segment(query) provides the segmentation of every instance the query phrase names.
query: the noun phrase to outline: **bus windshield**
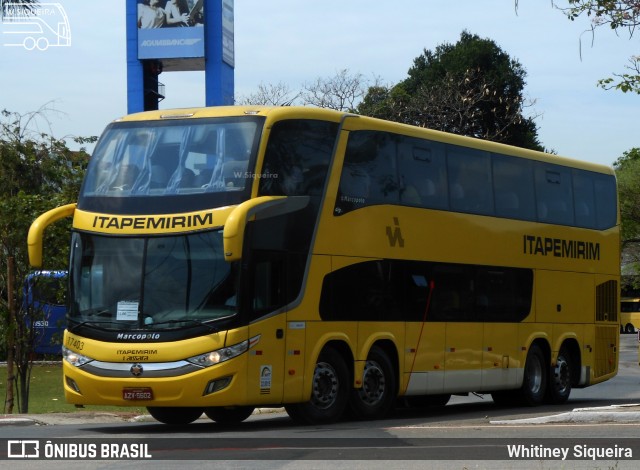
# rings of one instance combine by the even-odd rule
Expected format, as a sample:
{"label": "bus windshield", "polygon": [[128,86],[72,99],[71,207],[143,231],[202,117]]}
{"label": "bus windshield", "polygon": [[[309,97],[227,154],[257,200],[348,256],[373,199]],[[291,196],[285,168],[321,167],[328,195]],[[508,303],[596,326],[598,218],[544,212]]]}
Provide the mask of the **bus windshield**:
{"label": "bus windshield", "polygon": [[121,238],[117,239],[83,233],[73,233],[71,261],[72,273],[70,287],[74,301],[70,307],[69,320],[77,324],[89,323],[106,330],[163,330],[180,327],[187,327],[235,315],[237,278],[234,264],[226,262],[223,257],[222,232],[217,230],[180,236]]}
{"label": "bus windshield", "polygon": [[[230,200],[215,200],[219,203],[237,203],[248,198],[245,189],[249,189],[251,181],[249,164],[253,161],[262,126],[260,118],[249,116],[190,120],[190,119],[144,122],[116,122],[109,126],[101,138],[92,156],[80,196],[79,207],[91,210],[103,210],[106,203],[110,209],[126,204],[116,202],[126,197],[131,201],[125,206],[134,207],[136,198],[148,211],[148,204],[155,205],[157,200],[162,200],[166,211],[167,197],[185,201],[182,205],[193,210],[194,195],[203,203],[202,208],[215,206],[211,199],[225,197]],[[104,204],[96,206],[96,200]]]}

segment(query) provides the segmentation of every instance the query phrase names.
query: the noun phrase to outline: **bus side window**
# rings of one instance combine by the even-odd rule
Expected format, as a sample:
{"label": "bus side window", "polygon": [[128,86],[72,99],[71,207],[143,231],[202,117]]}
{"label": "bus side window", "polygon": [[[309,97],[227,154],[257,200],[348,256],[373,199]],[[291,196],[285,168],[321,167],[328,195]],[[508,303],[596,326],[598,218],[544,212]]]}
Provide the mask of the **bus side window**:
{"label": "bus side window", "polygon": [[616,204],[617,194],[615,178],[613,175],[594,175],[595,200],[596,222],[598,229],[607,229],[616,225],[617,217]]}
{"label": "bus side window", "polygon": [[271,131],[260,174],[259,195],[319,196],[324,186],[334,145],[337,132],[337,124],[332,122],[293,119],[276,123]]}
{"label": "bus side window", "polygon": [[446,209],[448,205],[444,144],[427,140],[405,137],[401,137],[398,149],[398,162],[401,181],[401,203],[421,207],[439,209]]}
{"label": "bus side window", "polygon": [[360,199],[363,203],[370,194],[370,178],[365,167],[357,165],[345,165],[340,182],[340,190],[342,195],[348,198],[354,199]]}
{"label": "bus side window", "polygon": [[572,181],[570,168],[537,162],[534,165],[535,185],[538,209],[538,220],[542,222],[555,224],[570,225],[574,225],[574,211]]}
{"label": "bus side window", "polygon": [[492,162],[493,178],[495,198],[495,212],[497,216],[525,220],[535,220],[534,180],[531,162],[529,160],[513,158],[498,154],[492,154]]}
{"label": "bus side window", "polygon": [[494,214],[493,189],[490,154],[482,151],[451,145],[447,147],[447,162],[451,209],[455,211],[490,215]]}
{"label": "bus side window", "polygon": [[398,179],[396,156],[397,137],[389,133],[374,131],[355,131],[350,133],[346,151],[334,213],[338,215],[366,206],[378,204],[400,204],[400,187]]}

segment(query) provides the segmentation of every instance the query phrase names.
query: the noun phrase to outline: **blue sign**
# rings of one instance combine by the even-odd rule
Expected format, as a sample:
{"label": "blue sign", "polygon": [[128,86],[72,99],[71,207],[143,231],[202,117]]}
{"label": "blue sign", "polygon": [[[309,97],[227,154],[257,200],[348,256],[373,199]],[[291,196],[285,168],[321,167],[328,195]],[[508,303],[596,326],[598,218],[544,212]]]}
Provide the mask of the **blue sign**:
{"label": "blue sign", "polygon": [[142,0],[137,6],[138,48],[138,59],[193,58],[205,57],[203,0]]}
{"label": "blue sign", "polygon": [[138,34],[138,59],[185,58],[204,57],[204,28],[192,27],[179,28],[139,29]]}

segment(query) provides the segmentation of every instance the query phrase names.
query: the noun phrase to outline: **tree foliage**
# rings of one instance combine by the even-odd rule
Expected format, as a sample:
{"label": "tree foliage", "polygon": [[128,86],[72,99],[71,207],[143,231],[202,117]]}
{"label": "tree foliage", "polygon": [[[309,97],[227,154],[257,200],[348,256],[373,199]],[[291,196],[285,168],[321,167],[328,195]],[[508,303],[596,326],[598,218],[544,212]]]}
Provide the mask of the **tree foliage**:
{"label": "tree foliage", "polygon": [[620,211],[622,227],[622,238],[623,246],[634,244],[640,244],[640,148],[634,148],[626,152],[614,163],[618,184],[618,191],[620,203]]}
{"label": "tree foliage", "polygon": [[295,103],[300,96],[300,92],[295,92],[286,84],[282,82],[278,82],[277,84],[267,84],[261,83],[258,87],[257,91],[246,96],[239,97],[236,101],[236,104],[241,105],[254,105],[277,106],[289,106]]}
{"label": "tree foliage", "polygon": [[324,108],[347,112],[353,112],[358,104],[366,94],[368,83],[364,76],[359,73],[352,74],[348,70],[344,69],[337,72],[334,76],[325,78],[319,78],[314,82],[305,85],[301,97],[304,104]]}
{"label": "tree foliage", "polygon": [[[567,17],[573,21],[582,16],[587,16],[591,21],[591,32],[595,33],[596,28],[607,27],[616,31],[626,30],[631,39],[640,25],[640,0],[566,0],[560,4],[556,1],[551,1],[557,8],[564,12]],[[614,73],[612,77],[601,79],[598,83],[603,89],[615,89],[625,92],[631,92],[640,93],[640,55],[635,55],[628,58],[629,62],[625,67],[628,72],[620,73]],[[518,3],[516,0],[516,9]]]}
{"label": "tree foliage", "polygon": [[523,96],[526,72],[519,62],[513,59],[491,40],[482,38],[464,31],[456,44],[444,44],[437,46],[434,51],[426,50],[415,59],[406,79],[391,87],[372,87],[356,110],[362,114],[414,125],[485,139],[538,150],[542,150],[533,118],[524,116],[524,108],[530,105]]}
{"label": "tree foliage", "polygon": [[640,148],[633,148],[622,155],[614,164],[617,176],[621,223],[622,253],[622,260],[625,288],[636,289],[640,288],[640,251]]}
{"label": "tree foliage", "polygon": [[[25,325],[22,304],[22,282],[29,271],[27,248],[27,235],[30,225],[36,217],[50,209],[76,200],[88,158],[87,152],[70,150],[64,140],[52,137],[44,128],[49,130],[48,115],[55,111],[46,106],[35,112],[22,114],[4,110],[0,112],[0,244],[2,252],[0,259],[0,312],[2,316],[2,330],[3,350],[7,347],[7,335],[15,335],[12,351],[20,380],[19,395],[21,412],[26,412],[28,405],[28,379],[33,346],[29,341],[32,337],[31,332]],[[64,269],[68,263],[69,223],[57,223],[46,231],[44,245],[47,251],[45,269]],[[96,138],[76,138],[77,143],[93,142]],[[12,292],[8,292],[10,278],[13,282]],[[13,260],[13,269],[9,269],[9,259]],[[8,314],[15,311],[15,319]]]}
{"label": "tree foliage", "polygon": [[301,85],[300,90],[296,91],[283,82],[275,84],[260,84],[256,92],[246,96],[240,96],[235,103],[242,105],[256,105],[279,106],[306,105],[348,112],[353,112],[356,106],[366,93],[368,88],[376,85],[377,79],[372,83],[359,73],[352,73],[346,69],[342,69],[332,76],[324,77],[318,77],[315,81]]}

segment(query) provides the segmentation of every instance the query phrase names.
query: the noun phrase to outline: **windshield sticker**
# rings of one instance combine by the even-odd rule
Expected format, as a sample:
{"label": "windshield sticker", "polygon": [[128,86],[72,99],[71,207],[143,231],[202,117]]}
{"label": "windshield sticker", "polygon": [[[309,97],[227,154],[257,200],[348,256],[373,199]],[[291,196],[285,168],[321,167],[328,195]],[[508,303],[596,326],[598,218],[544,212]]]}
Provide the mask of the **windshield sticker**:
{"label": "windshield sticker", "polygon": [[117,304],[117,314],[116,319],[119,321],[136,321],[138,318],[138,307],[139,303],[135,301],[119,301]]}

